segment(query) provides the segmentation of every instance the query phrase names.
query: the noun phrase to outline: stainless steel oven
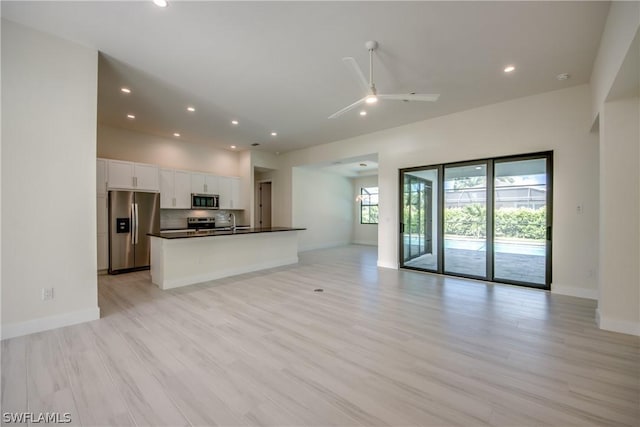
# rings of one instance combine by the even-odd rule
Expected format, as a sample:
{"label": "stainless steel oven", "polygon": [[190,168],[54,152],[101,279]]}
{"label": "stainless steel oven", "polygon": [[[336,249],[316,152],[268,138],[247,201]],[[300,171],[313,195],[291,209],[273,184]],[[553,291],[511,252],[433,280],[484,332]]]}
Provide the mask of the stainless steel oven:
{"label": "stainless steel oven", "polygon": [[219,195],[203,194],[191,193],[191,209],[219,209]]}

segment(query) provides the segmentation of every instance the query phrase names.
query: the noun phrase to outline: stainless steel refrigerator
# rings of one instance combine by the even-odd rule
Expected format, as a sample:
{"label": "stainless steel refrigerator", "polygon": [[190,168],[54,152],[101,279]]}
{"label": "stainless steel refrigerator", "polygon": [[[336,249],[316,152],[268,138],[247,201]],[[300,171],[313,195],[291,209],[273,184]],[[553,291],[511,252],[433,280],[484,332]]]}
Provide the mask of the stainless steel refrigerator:
{"label": "stainless steel refrigerator", "polygon": [[150,239],[146,233],[159,232],[160,226],[160,197],[158,193],[137,192],[129,191],[109,191],[109,273],[112,274],[149,268],[150,264]]}

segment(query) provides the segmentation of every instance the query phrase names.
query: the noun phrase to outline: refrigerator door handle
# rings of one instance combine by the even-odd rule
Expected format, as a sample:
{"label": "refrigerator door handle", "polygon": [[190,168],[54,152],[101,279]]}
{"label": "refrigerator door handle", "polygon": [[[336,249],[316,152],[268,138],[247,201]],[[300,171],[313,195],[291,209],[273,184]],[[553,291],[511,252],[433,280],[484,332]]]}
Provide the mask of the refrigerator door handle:
{"label": "refrigerator door handle", "polygon": [[138,244],[139,240],[139,226],[138,209],[138,205],[136,202],[135,204],[135,244]]}
{"label": "refrigerator door handle", "polygon": [[135,243],[135,237],[136,221],[135,208],[135,204],[131,203],[131,226],[130,230],[131,236],[131,244],[134,245]]}

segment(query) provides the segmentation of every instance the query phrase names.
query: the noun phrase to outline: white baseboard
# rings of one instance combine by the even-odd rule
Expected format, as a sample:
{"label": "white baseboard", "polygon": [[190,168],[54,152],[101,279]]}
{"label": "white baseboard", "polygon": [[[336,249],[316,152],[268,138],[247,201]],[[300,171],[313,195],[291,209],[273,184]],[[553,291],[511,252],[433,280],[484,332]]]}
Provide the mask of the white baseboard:
{"label": "white baseboard", "polygon": [[373,246],[377,246],[379,242],[375,241],[353,241],[352,244],[359,245]]}
{"label": "white baseboard", "polygon": [[599,328],[604,330],[627,334],[631,335],[640,336],[640,322],[634,322],[603,317],[600,313],[599,308],[596,311],[596,320]]}
{"label": "white baseboard", "polygon": [[158,286],[163,290],[195,284],[246,273],[288,265],[295,264],[299,262],[298,256],[294,258],[285,259],[249,265],[238,268],[231,268],[217,271],[206,274],[171,280],[165,280],[162,286]]}
{"label": "white baseboard", "polygon": [[383,268],[398,269],[398,265],[394,263],[391,263],[378,260],[377,262],[377,266]]}
{"label": "white baseboard", "polygon": [[551,291],[553,294],[557,294],[589,299],[596,300],[598,299],[598,291],[595,289],[588,289],[570,286],[558,285],[552,283],[551,287]]}
{"label": "white baseboard", "polygon": [[100,319],[100,308],[96,307],[88,309],[46,317],[2,325],[2,340],[44,331],[77,324],[89,321]]}
{"label": "white baseboard", "polygon": [[349,241],[335,241],[333,242],[327,242],[318,244],[308,245],[300,245],[298,249],[299,252],[304,252],[314,250],[325,249],[344,246],[351,244]]}

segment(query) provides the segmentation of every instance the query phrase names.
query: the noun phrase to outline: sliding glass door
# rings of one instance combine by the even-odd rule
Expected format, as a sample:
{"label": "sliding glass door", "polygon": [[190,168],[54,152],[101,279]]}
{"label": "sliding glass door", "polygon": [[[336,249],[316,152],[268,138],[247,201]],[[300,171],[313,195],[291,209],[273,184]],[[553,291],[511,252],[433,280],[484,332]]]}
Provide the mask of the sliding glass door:
{"label": "sliding glass door", "polygon": [[462,275],[470,277],[485,278],[487,273],[487,162],[483,162],[444,167],[444,273]]}
{"label": "sliding glass door", "polygon": [[544,286],[547,280],[547,273],[550,269],[547,254],[550,249],[550,242],[547,235],[550,230],[549,188],[547,158],[525,158],[510,160],[495,160],[494,195],[494,280],[509,282],[521,282]]}
{"label": "sliding glass door", "polygon": [[466,277],[549,289],[551,281],[551,243],[552,153],[532,154],[400,170],[401,193],[400,230],[401,234],[400,257],[402,267]]}
{"label": "sliding glass door", "polygon": [[404,174],[402,198],[401,202],[402,206],[402,252],[401,256],[405,265],[430,271],[437,271],[438,267],[437,240],[437,223],[434,219],[438,217],[437,206],[437,197],[438,169],[427,169],[415,172]]}

